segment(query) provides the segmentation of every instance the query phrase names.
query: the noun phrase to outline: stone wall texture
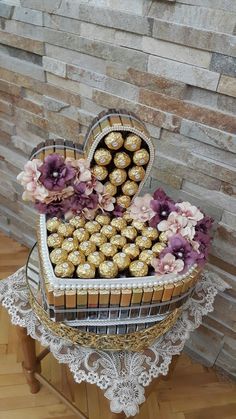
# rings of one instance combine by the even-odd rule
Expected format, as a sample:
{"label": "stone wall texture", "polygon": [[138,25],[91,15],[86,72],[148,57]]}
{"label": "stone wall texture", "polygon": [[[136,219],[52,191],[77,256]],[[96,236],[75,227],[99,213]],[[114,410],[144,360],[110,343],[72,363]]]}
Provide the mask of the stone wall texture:
{"label": "stone wall texture", "polygon": [[23,166],[33,146],[45,139],[59,137],[83,143],[84,135],[91,120],[97,113],[107,108],[123,107],[135,112],[148,126],[157,151],[154,169],[146,189],[162,186],[172,197],[188,200],[202,208],[215,219],[214,236],[209,267],[231,285],[231,289],[217,297],[214,312],[209,315],[197,332],[193,334],[187,346],[188,351],[208,366],[214,365],[236,378],[236,346],[235,342],[236,316],[236,124],[236,0],[230,0],[128,0],[0,0],[0,226],[2,230],[30,246],[35,241],[34,226],[36,220],[34,210],[21,201],[21,188],[16,182],[16,176]]}

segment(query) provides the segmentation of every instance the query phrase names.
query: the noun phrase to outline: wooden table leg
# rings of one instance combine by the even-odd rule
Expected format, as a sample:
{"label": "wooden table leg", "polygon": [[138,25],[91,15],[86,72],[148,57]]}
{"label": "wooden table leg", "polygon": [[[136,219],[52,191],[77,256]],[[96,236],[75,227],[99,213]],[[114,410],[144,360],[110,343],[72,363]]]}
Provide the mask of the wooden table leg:
{"label": "wooden table leg", "polygon": [[35,346],[35,342],[27,333],[27,329],[17,326],[16,326],[19,339],[22,351],[23,360],[22,365],[23,371],[25,375],[28,384],[30,388],[31,393],[37,393],[40,389],[40,385],[39,381],[35,378],[34,374],[36,371],[39,372],[40,366],[37,361]]}

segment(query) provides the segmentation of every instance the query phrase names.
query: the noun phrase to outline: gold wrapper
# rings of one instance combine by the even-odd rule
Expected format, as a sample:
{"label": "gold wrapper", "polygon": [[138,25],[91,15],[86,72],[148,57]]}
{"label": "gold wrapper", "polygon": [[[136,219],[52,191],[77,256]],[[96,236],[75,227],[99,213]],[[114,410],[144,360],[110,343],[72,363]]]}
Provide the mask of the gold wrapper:
{"label": "gold wrapper", "polygon": [[67,260],[67,256],[68,254],[66,250],[59,248],[55,248],[50,254],[50,259],[53,264],[56,264],[61,263]]}
{"label": "gold wrapper", "polygon": [[80,216],[76,216],[72,218],[69,221],[70,224],[76,229],[84,227],[86,221],[85,221],[84,217]]}
{"label": "gold wrapper", "polygon": [[127,222],[122,218],[124,217],[120,217],[112,219],[111,224],[111,226],[115,227],[115,228],[119,231],[123,229],[127,226]]}
{"label": "gold wrapper", "polygon": [[91,234],[93,234],[99,232],[101,228],[101,225],[96,221],[88,221],[85,225],[85,229]]}
{"label": "gold wrapper", "polygon": [[134,134],[129,134],[125,140],[124,145],[125,149],[129,150],[130,151],[135,151],[140,149],[141,145],[141,138]]}
{"label": "gold wrapper", "polygon": [[87,259],[89,263],[93,264],[96,268],[100,266],[99,265],[105,260],[105,258],[104,254],[100,251],[96,251],[94,252],[90,254],[89,254]]}
{"label": "gold wrapper", "polygon": [[126,220],[127,223],[132,223],[133,222],[133,218],[131,217],[129,212],[125,212],[123,215],[123,219]]}
{"label": "gold wrapper", "polygon": [[155,256],[159,255],[164,249],[167,246],[163,243],[157,243],[152,246],[152,251],[154,252]]}
{"label": "gold wrapper", "polygon": [[68,257],[68,261],[70,261],[74,265],[76,266],[80,264],[85,262],[85,255],[81,252],[77,250],[75,250],[70,253],[69,253]]}
{"label": "gold wrapper", "polygon": [[93,242],[89,241],[85,241],[81,243],[80,242],[79,249],[85,256],[87,256],[91,253],[96,251],[96,246]]}
{"label": "gold wrapper", "polygon": [[122,147],[122,146],[124,142],[122,135],[120,132],[116,132],[114,131],[110,133],[105,137],[105,143],[108,148],[113,150],[117,150]]}
{"label": "gold wrapper", "polygon": [[81,264],[77,267],[76,273],[79,278],[87,279],[91,279],[95,277],[95,267],[93,264],[86,262]]}
{"label": "gold wrapper", "polygon": [[59,226],[61,222],[60,221],[57,217],[52,217],[54,218],[51,218],[47,221],[46,226],[48,231],[52,233],[57,232]]}
{"label": "gold wrapper", "polygon": [[78,249],[78,242],[77,238],[73,237],[74,238],[71,237],[67,238],[63,241],[63,242],[61,247],[68,252],[71,252]]}
{"label": "gold wrapper", "polygon": [[145,171],[143,167],[141,166],[135,166],[131,168],[130,168],[128,172],[128,175],[130,179],[134,181],[139,182],[143,180],[145,176]]}
{"label": "gold wrapper", "polygon": [[64,239],[65,238],[57,233],[53,233],[49,235],[47,239],[47,243],[48,247],[56,248],[60,248]]}
{"label": "gold wrapper", "polygon": [[128,226],[121,231],[121,235],[132,241],[134,241],[136,239],[137,235],[137,230],[132,226]]}
{"label": "gold wrapper", "polygon": [[129,166],[131,162],[131,158],[130,157],[127,153],[123,152],[119,152],[117,153],[116,153],[113,162],[114,160],[114,164],[117,168],[124,169]]}
{"label": "gold wrapper", "polygon": [[58,228],[58,234],[60,234],[65,237],[68,237],[72,236],[73,232],[74,232],[74,228],[71,224],[67,223],[61,223]]}
{"label": "gold wrapper", "polygon": [[101,230],[100,232],[103,234],[109,239],[113,236],[117,234],[117,230],[113,226],[109,225],[104,225]]}
{"label": "gold wrapper", "polygon": [[138,191],[138,184],[136,182],[129,180],[127,181],[126,181],[122,187],[122,191],[124,194],[125,195],[131,196],[135,195]]}
{"label": "gold wrapper", "polygon": [[81,242],[89,240],[90,235],[88,231],[83,228],[79,228],[75,230],[73,234],[73,237],[77,238],[79,242]]}
{"label": "gold wrapper", "polygon": [[168,240],[167,236],[165,232],[161,232],[159,236],[159,240],[160,242],[167,243],[168,241]]}
{"label": "gold wrapper", "polygon": [[63,278],[72,277],[73,274],[75,270],[75,268],[73,264],[71,262],[67,261],[67,262],[58,263],[55,267],[55,269],[54,271],[56,276],[59,277]]}
{"label": "gold wrapper", "polygon": [[156,240],[158,238],[159,234],[156,228],[150,227],[144,227],[142,231],[142,235],[147,237],[151,239],[152,240]]}
{"label": "gold wrapper", "polygon": [[116,246],[114,244],[108,243],[106,243],[100,246],[100,251],[107,257],[113,257],[117,252],[118,251]]}
{"label": "gold wrapper", "polygon": [[105,189],[106,193],[112,196],[116,195],[117,191],[117,186],[112,184],[111,182],[106,182],[105,187]]}
{"label": "gold wrapper", "polygon": [[154,252],[150,249],[146,250],[144,250],[140,253],[139,258],[139,260],[148,264],[149,265],[151,264],[152,260],[155,256]]}
{"label": "gold wrapper", "polygon": [[144,229],[146,225],[145,222],[144,222],[137,220],[133,220],[132,222],[132,226],[134,227],[139,231],[143,230],[143,227]]}
{"label": "gold wrapper", "polygon": [[130,243],[128,244],[127,244],[123,247],[122,252],[123,252],[131,258],[129,259],[136,259],[139,255],[140,251],[139,247],[135,244],[134,243]]}
{"label": "gold wrapper", "polygon": [[149,160],[149,154],[147,150],[145,149],[141,149],[137,151],[136,151],[133,156],[133,162],[138,166],[142,166],[147,164]]}
{"label": "gold wrapper", "polygon": [[129,256],[125,253],[123,252],[121,252],[114,255],[113,260],[117,265],[119,270],[122,271],[128,268],[130,264],[131,260]]}
{"label": "gold wrapper", "polygon": [[90,240],[92,242],[97,246],[99,247],[103,244],[107,242],[107,238],[104,234],[100,233],[95,233],[91,235]]}
{"label": "gold wrapper", "polygon": [[96,151],[94,155],[94,159],[98,165],[104,166],[108,165],[111,161],[112,160],[112,156],[109,150],[105,149],[106,148],[101,148]]}
{"label": "gold wrapper", "polygon": [[118,196],[117,199],[117,204],[121,206],[122,208],[126,208],[126,209],[130,207],[131,203],[131,198],[129,196],[123,195],[122,196]]}
{"label": "gold wrapper", "polygon": [[115,262],[111,261],[105,261],[101,263],[99,267],[99,273],[101,278],[114,278],[117,276],[118,272],[118,267]]}
{"label": "gold wrapper", "polygon": [[123,169],[114,169],[109,176],[110,181],[113,185],[118,186],[124,183],[127,177],[127,174],[125,170]]}
{"label": "gold wrapper", "polygon": [[103,181],[108,175],[108,171],[106,167],[99,165],[95,165],[92,169],[92,171],[94,175],[99,181]]}
{"label": "gold wrapper", "polygon": [[138,236],[135,241],[136,245],[138,245],[140,249],[150,249],[152,245],[152,243],[151,239],[145,236]]}
{"label": "gold wrapper", "polygon": [[110,243],[115,245],[118,248],[123,248],[124,246],[127,242],[126,238],[124,236],[118,235],[116,235],[112,237],[111,236]]}
{"label": "gold wrapper", "polygon": [[104,225],[109,225],[110,223],[110,216],[108,215],[102,214],[98,214],[100,215],[97,215],[95,219],[99,224],[103,226]]}
{"label": "gold wrapper", "polygon": [[132,276],[138,277],[142,277],[147,275],[148,273],[148,266],[145,262],[138,260],[137,262],[136,260],[132,262],[131,263],[129,267],[130,272]]}

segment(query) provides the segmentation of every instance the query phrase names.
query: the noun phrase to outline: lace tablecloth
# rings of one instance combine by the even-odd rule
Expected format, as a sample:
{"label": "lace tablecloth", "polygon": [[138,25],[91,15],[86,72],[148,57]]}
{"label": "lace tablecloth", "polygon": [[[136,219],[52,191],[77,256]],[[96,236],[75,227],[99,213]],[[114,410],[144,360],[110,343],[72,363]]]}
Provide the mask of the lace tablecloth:
{"label": "lace tablecloth", "polygon": [[212,311],[215,297],[218,292],[228,288],[227,284],[214,274],[206,272],[197,285],[195,295],[185,303],[182,314],[173,328],[160,338],[147,350],[141,353],[119,351],[119,352],[98,351],[73,344],[58,337],[42,325],[30,307],[25,275],[25,266],[7,279],[0,281],[0,302],[7,309],[13,324],[26,328],[29,335],[40,342],[44,346],[49,347],[51,352],[59,362],[67,364],[77,383],[84,381],[95,384],[100,388],[105,391],[104,396],[110,400],[110,407],[112,412],[117,413],[124,412],[127,417],[136,415],[139,410],[139,405],[145,401],[145,387],[149,385],[153,379],[161,375],[166,375],[173,356],[181,352],[190,333],[201,324],[203,316]]}

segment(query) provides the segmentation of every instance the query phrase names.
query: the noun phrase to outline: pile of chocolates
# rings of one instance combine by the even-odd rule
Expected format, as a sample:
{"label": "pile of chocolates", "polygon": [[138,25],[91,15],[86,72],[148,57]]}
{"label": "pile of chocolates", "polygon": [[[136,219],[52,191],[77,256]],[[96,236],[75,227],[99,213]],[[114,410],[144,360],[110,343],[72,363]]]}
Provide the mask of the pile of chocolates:
{"label": "pile of chocolates", "polygon": [[145,170],[150,158],[148,150],[144,141],[137,135],[129,133],[124,133],[113,131],[106,136],[99,144],[99,146],[95,152],[92,164],[92,169],[94,174],[98,180],[105,184],[106,191],[111,195],[116,197],[116,203],[127,209],[130,206],[132,197],[138,192],[140,182],[144,179],[146,171]]}
{"label": "pile of chocolates", "polygon": [[140,277],[153,274],[151,263],[152,258],[158,255],[165,247],[166,237],[162,232],[159,236],[158,230],[140,221],[131,219],[127,211],[122,217],[112,218],[106,214],[101,214],[97,215],[94,221],[88,221],[80,216],[76,216],[68,222],[64,222],[55,217],[47,220],[47,230],[48,232],[47,243],[50,250],[50,259],[53,265],[56,277],[67,278],[71,277],[80,278],[110,278],[135,276]]}

